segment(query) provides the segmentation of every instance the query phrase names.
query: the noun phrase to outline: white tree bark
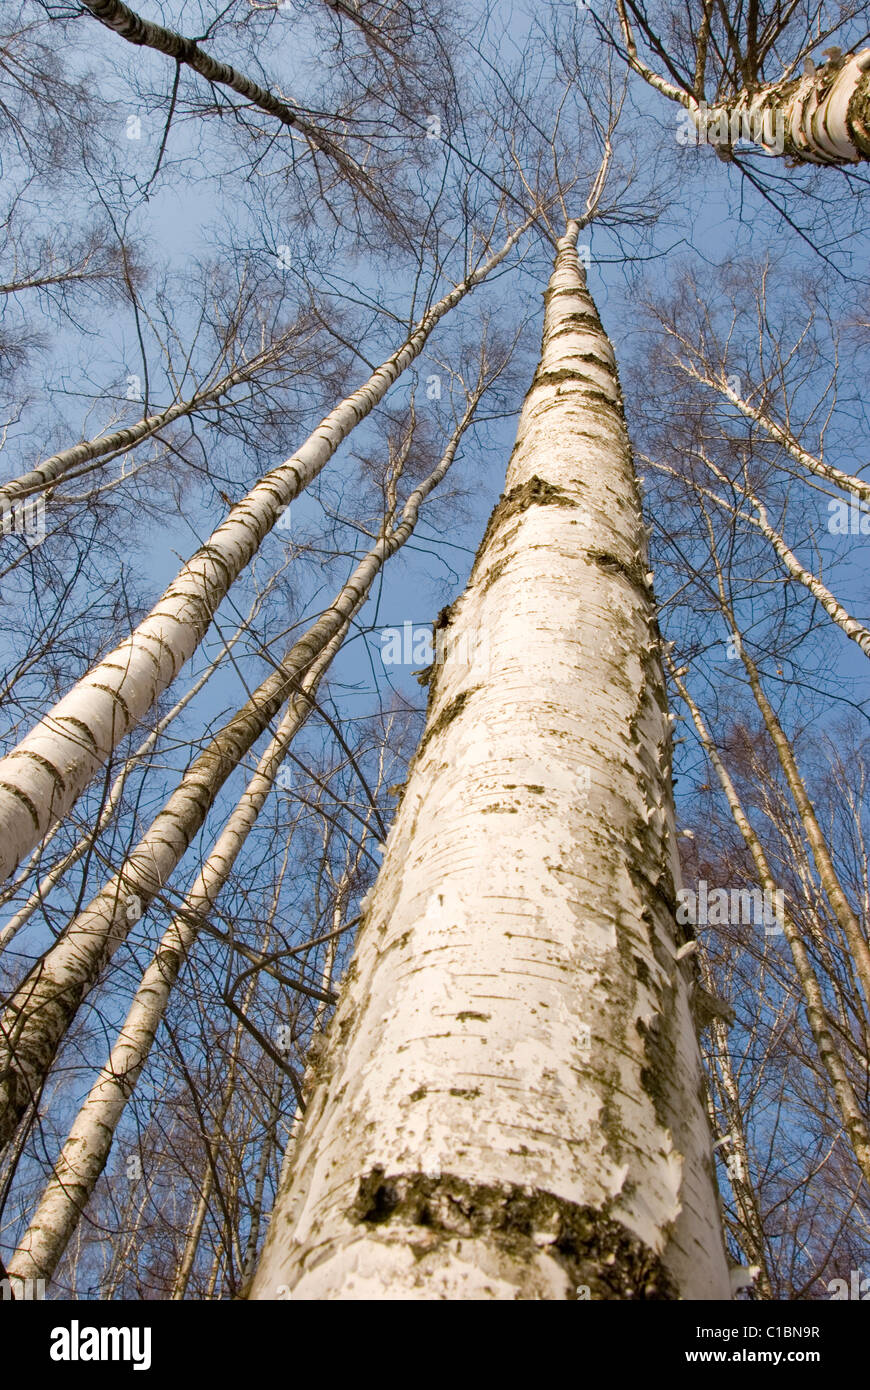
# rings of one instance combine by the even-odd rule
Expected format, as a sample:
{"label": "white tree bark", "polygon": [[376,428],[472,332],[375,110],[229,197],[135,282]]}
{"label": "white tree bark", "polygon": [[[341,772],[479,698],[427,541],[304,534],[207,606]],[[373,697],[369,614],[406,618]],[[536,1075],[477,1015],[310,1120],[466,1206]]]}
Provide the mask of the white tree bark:
{"label": "white tree bark", "polygon": [[[750,688],[774,747],[797,810],[819,879],[850,952],[866,1005],[870,1005],[870,943],[841,883],[825,834],[819,822],[799,769],[791,744],[766,696],[759,670],[743,642],[738,641],[737,651],[746,672]],[[734,613],[728,601],[710,520],[706,518],[721,610],[731,634],[740,634]]]}
{"label": "white tree bark", "polygon": [[[756,1266],[755,1288],[765,1300],[773,1297],[767,1256],[764,1226],[752,1177],[740,1093],[732,1062],[727,1023],[721,1018],[714,1018],[710,1026],[708,1067],[715,1079],[709,1091],[711,1126],[716,1127],[716,1113],[712,1091],[714,1083],[719,1092],[724,1129],[727,1142],[724,1146],[728,1158],[737,1161],[729,1167],[729,1179],[741,1228],[739,1240],[746,1267]],[[703,987],[712,994],[715,984],[708,963],[701,956],[700,976]]]}
{"label": "white tree bark", "polygon": [[418,357],[435,325],[503,260],[530,223],[526,222],[509,236],[503,246],[425,313],[399,349],[375,370],[367,382],[329,413],[295,455],[263,477],[181,570],[150,613],[116,649],[83,677],[0,763],[0,880],[8,876],[54,822],[65,814],[122,737],[139,722],[197,648],[219,604],[286,507],[317,476],[349,433],[376,405],[399,376]]}
{"label": "white tree bark", "polygon": [[719,392],[748,419],[755,423],[799,464],[813,474],[846,491],[865,502],[870,502],[870,484],[864,480],[826,463],[805,449],[794,437],[788,429],[780,425],[770,414],[748,401],[735,391],[724,377],[718,379],[714,374],[699,370],[676,356],[675,361],[689,376]]}
{"label": "white tree bark", "polygon": [[[741,139],[750,140],[771,154],[786,157],[796,162],[837,166],[870,160],[870,47],[809,69],[800,77],[789,76],[737,92],[732,99],[708,105],[701,101],[704,66],[699,48],[695,93],[673,83],[651,69],[639,56],[623,0],[616,0],[628,64],[654,89],[687,109],[704,139],[727,146]],[[706,53],[710,25],[706,18],[699,39]]]}
{"label": "white tree bark", "polygon": [[[258,767],[212,849],[178,913],[174,916],[140,982],[121,1032],[75,1120],[35,1212],[9,1264],[10,1279],[22,1282],[29,1278],[51,1279],[107,1161],[117,1127],[147,1060],[178,975],[269,795],[279,768],[292,741],[311,709],[311,701],[303,694],[291,701],[276,733],[259,760]],[[306,694],[312,695],[344,638],[344,630],[325,651],[305,683]]]}
{"label": "white tree bark", "polygon": [[[166,715],[160,719],[153,730],[124,762],[97,817],[96,825],[77,840],[70,850],[42,877],[23,905],[0,930],[0,951],[6,948],[72,866],[80,860],[111,820],[119,803],[128,778],[137,765],[156,745],[163,733],[195,697],[225,660],[243,634],[247,631],[271,585],[271,580],[265,591],[258,595],[245,621],[240,625],[219,654]],[[40,855],[59,829],[58,823],[48,834],[40,849]]]}
{"label": "white tree bark", "polygon": [[[756,509],[756,516],[743,512],[726,499],[692,479],[692,487],[713,501],[729,515],[737,518],[759,531],[771,545],[788,574],[807,589],[844,633],[859,646],[865,656],[870,657],[870,630],[858,621],[837,599],[818,576],[804,567],[778,531],[770,524],[766,508],[748,485],[741,486],[720,469],[699,450],[693,451],[724,486],[741,493]],[[645,463],[686,483],[685,475],[670,467],[643,456]]]}
{"label": "white tree bark", "polygon": [[228,373],[213,386],[201,389],[188,399],[178,401],[162,411],[147,417],[130,426],[124,427],[90,440],[83,441],[45,459],[34,468],[0,486],[0,503],[8,502],[44,489],[71,473],[79,478],[86,464],[105,460],[107,455],[129,450],[178,419],[196,412],[204,406],[215,402],[239,384],[250,379],[276,355],[274,349],[257,355],[253,361]]}
{"label": "white tree bark", "polygon": [[698,103],[691,99],[689,108],[701,129],[751,132],[752,140],[767,151],[797,161],[836,166],[870,160],[870,48],[847,57],[840,67],[831,63],[810,74],[781,80],[741,94],[732,101],[717,103],[699,112]]}
{"label": "white tree bark", "polygon": [[865,656],[870,657],[870,631],[853,616],[815,574],[805,568],[789,548],[781,535],[770,525],[765,507],[749,489],[745,489],[745,494],[756,508],[757,517],[745,517],[749,522],[756,526],[769,542],[789,574],[807,589],[844,633],[859,646]]}
{"label": "white tree bark", "polygon": [[[391,527],[361,560],[330,606],[195,760],[126,861],[67,928],[56,944],[38,961],[7,1003],[0,1025],[0,1149],[4,1148],[47,1075],[61,1040],[98,975],[178,865],[228,777],[291,695],[293,724],[287,742],[312,708],[310,696],[342,643],[351,622],[366,601],[381,567],[412,535],[423,502],[448,471],[486,384],[481,380],[435,469],[417,486],[406,501],[399,524]],[[212,853],[232,867],[227,844],[241,848],[237,825],[232,823]],[[241,803],[246,835],[271,781],[258,783],[258,800]],[[209,879],[216,881],[219,863],[210,864]]]}
{"label": "white tree bark", "polygon": [[674,959],[684,937],[675,919],[676,860],[670,776],[670,734],[642,518],[613,355],[578,265],[575,222],[560,244],[546,303],[542,360],[523,408],[504,496],[492,515],[466,590],[448,614],[446,659],[434,667],[427,723],[387,845],[382,872],[366,903],[355,956],[313,1077],[314,1086],[250,1295],[257,1299],[573,1299],[728,1298],[729,1286],[686,965]]}

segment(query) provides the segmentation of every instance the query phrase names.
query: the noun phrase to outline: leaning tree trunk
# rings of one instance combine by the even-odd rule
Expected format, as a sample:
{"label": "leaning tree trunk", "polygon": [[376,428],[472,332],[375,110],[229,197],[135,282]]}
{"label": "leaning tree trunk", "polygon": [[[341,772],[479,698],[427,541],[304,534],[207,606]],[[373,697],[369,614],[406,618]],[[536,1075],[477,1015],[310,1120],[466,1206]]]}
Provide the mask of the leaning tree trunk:
{"label": "leaning tree trunk", "polygon": [[542,360],[523,408],[504,495],[492,515],[466,590],[446,616],[444,660],[433,668],[427,719],[334,1019],[311,1071],[312,1093],[250,1295],[254,1298],[660,1299],[729,1297],[729,1283],[690,999],[688,956],[675,914],[676,863],[670,770],[670,733],[642,518],[613,357],[577,261],[575,222],[560,243],[546,302]]}
{"label": "leaning tree trunk", "polygon": [[143,621],[64,696],[0,762],[0,881],[10,875],[55,821],[64,816],[122,738],[138,724],[198,647],[224,597],[286,508],[321,472],[342,442],[384,397],[391,386],[421,353],[437,323],[504,260],[532,221],[531,217],[508,236],[503,246],[425,312],[401,346],[372,373],[369,379],[329,413],[292,457],[264,475],[184,566]]}
{"label": "leaning tree trunk", "polygon": [[703,137],[712,135],[716,143],[727,147],[741,138],[750,139],[770,153],[785,156],[795,162],[837,166],[870,160],[870,49],[866,49],[813,71],[739,93],[733,99],[704,108],[692,99],[691,114]]}
{"label": "leaning tree trunk", "polygon": [[[312,693],[343,641],[350,624],[364,604],[383,565],[413,535],[421,506],[450,469],[461,439],[474,416],[483,386],[472,396],[435,469],[418,484],[405,503],[398,524],[391,523],[359,563],[335,599],[192,763],[147,831],[116,872],[65,929],[58,941],[37,961],[6,1003],[0,1021],[0,1153],[4,1150],[35,1096],[39,1095],[60,1044],[94,982],[183,858],[226,781],[289,697],[301,688]],[[303,698],[297,723],[284,729],[289,744],[312,704]],[[243,802],[243,819],[260,808]],[[215,892],[219,891],[218,874],[208,871]],[[231,820],[227,833],[233,843],[238,833]]]}
{"label": "leaning tree trunk", "polygon": [[[150,1053],[178,976],[217,900],[274,784],[274,779],[293,738],[306,719],[321,678],[344,637],[343,632],[329,645],[307,678],[301,693],[290,702],[277,732],[261,756],[256,769],[183,902],[164,933],[138,987],[119,1036],[78,1113],[34,1213],[8,1268],[15,1288],[33,1278],[51,1280],[108,1161],[113,1139]],[[199,1204],[204,1223],[214,1178],[213,1165],[207,1172]],[[183,1297],[196,1249],[196,1241],[185,1273],[176,1277],[182,1291],[172,1296]],[[326,998],[318,998],[318,1008],[325,1006]]]}

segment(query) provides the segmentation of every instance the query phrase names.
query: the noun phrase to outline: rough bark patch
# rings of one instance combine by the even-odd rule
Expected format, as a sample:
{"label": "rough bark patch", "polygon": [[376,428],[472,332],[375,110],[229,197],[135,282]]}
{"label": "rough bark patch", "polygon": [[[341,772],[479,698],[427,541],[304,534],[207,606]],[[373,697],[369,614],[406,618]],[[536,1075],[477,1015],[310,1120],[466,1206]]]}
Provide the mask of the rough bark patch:
{"label": "rough bark patch", "polygon": [[608,551],[597,548],[590,548],[587,555],[591,561],[602,569],[614,574],[621,574],[633,585],[639,588],[649,597],[652,587],[646,578],[646,567],[639,559],[628,563]]}
{"label": "rough bark patch", "polygon": [[475,559],[475,569],[484,555],[493,533],[504,521],[534,505],[554,505],[566,507],[574,507],[578,505],[577,500],[558,487],[534,474],[525,482],[512,489],[500,498],[490,517]]}
{"label": "rough bark patch", "polygon": [[393,1235],[405,1230],[409,1245],[413,1245],[415,1228],[426,1233],[428,1251],[435,1236],[447,1241],[458,1239],[485,1239],[521,1267],[528,1267],[537,1253],[544,1251],[563,1267],[573,1287],[587,1286],[590,1299],[628,1301],[677,1300],[680,1294],[657,1254],[600,1210],[575,1204],[549,1193],[511,1186],[476,1185],[454,1176],[417,1173],[388,1176],[379,1166],[360,1179],[357,1196],[347,1216],[354,1224],[388,1228]]}
{"label": "rough bark patch", "polygon": [[847,120],[850,135],[856,146],[865,158],[870,159],[870,87],[865,80],[855,91],[850,101],[847,114]]}
{"label": "rough bark patch", "polygon": [[448,726],[453,720],[459,716],[471,696],[480,687],[475,687],[474,690],[463,691],[445,707],[438,719],[428,728],[419,746],[417,755],[418,759],[428,743]]}

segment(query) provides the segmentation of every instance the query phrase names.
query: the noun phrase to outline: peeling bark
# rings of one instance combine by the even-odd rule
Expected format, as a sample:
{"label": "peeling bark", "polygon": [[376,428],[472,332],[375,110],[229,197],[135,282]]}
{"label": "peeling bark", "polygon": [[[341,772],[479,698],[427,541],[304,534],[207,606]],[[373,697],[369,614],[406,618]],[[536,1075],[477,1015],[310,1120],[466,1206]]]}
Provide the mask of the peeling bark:
{"label": "peeling bark", "polygon": [[715,126],[751,131],[753,141],[770,153],[786,156],[795,162],[838,166],[870,160],[870,48],[847,57],[843,64],[829,63],[811,74],[772,83],[742,93],[732,101],[713,104],[701,114],[693,98],[689,107],[696,122],[708,128]]}
{"label": "peeling bark", "polygon": [[717,1199],[699,1053],[684,968],[673,959],[684,935],[675,918],[677,864],[670,775],[671,739],[643,524],[613,355],[576,256],[576,222],[561,242],[547,293],[541,363],[524,404],[503,498],[493,513],[465,592],[443,617],[449,641],[430,681],[426,732],[415,756],[336,1012],[315,1062],[312,1093],[275,1210],[250,1297],[308,1299],[729,1298],[729,1280]]}

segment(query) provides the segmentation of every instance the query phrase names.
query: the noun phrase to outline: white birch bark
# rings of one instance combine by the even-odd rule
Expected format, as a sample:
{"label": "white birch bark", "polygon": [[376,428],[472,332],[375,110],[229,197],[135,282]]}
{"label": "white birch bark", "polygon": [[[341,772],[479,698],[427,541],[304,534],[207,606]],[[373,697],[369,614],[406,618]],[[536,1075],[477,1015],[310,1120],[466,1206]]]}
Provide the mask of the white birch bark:
{"label": "white birch bark", "polygon": [[657,91],[688,110],[704,139],[713,128],[716,144],[730,145],[742,137],[771,153],[798,162],[837,166],[870,160],[870,47],[795,77],[790,76],[738,92],[732,99],[708,105],[700,100],[710,24],[706,17],[699,38],[694,93],[663,78],[639,58],[623,0],[616,0],[629,66]]}
{"label": "white birch bark", "polygon": [[133,45],[146,46],[171,58],[201,75],[210,83],[228,87],[253,106],[276,119],[283,125],[302,134],[312,148],[324,151],[348,181],[365,190],[377,202],[384,202],[382,192],[363,167],[312,121],[307,113],[293,103],[278,98],[270,91],[227,64],[214,59],[193,40],[140,17],[120,0],[83,0],[85,7],[108,28]]}
{"label": "white birch bark", "polygon": [[[255,772],[158,947],[143,976],[115,1045],[78,1113],[35,1212],[8,1267],[13,1281],[36,1277],[50,1281],[107,1161],[114,1135],[147,1059],[180,971],[274,785],[274,779],[292,741],[311,709],[311,697],[344,638],[344,632],[328,646],[305,683],[305,694],[291,701],[278,729],[260,759]],[[38,1269],[38,1276],[25,1273]]]}
{"label": "white birch bark", "polygon": [[853,641],[859,646],[865,656],[870,657],[870,631],[865,627],[838,601],[834,595],[818,577],[803,566],[788,546],[781,535],[770,525],[766,510],[762,503],[748,489],[744,492],[756,509],[757,517],[744,517],[757,528],[769,542],[789,574],[806,588],[819,603],[835,624]]}
{"label": "white birch bark", "polygon": [[[754,1287],[763,1299],[773,1297],[765,1245],[765,1233],[756,1191],[752,1179],[741,1098],[732,1062],[728,1023],[720,1016],[711,1020],[705,1052],[708,1076],[708,1108],[712,1132],[717,1136],[716,1145],[726,1158],[728,1177],[740,1224],[739,1245],[744,1258],[743,1268],[748,1273],[755,1267]],[[701,985],[711,996],[715,996],[717,988],[703,945],[696,954]]]}
{"label": "white birch bark", "polygon": [[[817,575],[804,567],[778,531],[770,524],[766,508],[748,486],[741,487],[699,451],[695,450],[696,454],[723,484],[740,492],[756,508],[756,516],[742,511],[726,499],[692,479],[692,486],[715,503],[726,512],[758,530],[771,545],[787,573],[806,588],[843,632],[860,647],[865,656],[870,657],[870,631],[843,606]],[[685,482],[685,476],[669,466],[660,464],[644,456],[644,460],[653,467]]]}
{"label": "white birch bark", "polygon": [[0,880],[8,876],[54,822],[65,814],[122,737],[137,724],[197,648],[219,604],[286,507],[317,476],[349,433],[374,407],[422,350],[435,325],[504,259],[529,225],[529,220],[511,234],[502,247],[425,313],[400,348],[375,370],[368,381],[328,414],[295,455],[265,475],[188,561],[150,613],[116,649],[83,677],[0,763]]}
{"label": "white birch bark", "polygon": [[560,244],[546,303],[542,361],[523,408],[503,498],[492,515],[466,590],[448,614],[446,659],[434,667],[427,723],[387,845],[382,872],[365,905],[356,952],[316,1067],[316,1081],[251,1291],[254,1299],[575,1299],[728,1298],[729,1282],[685,966],[673,959],[683,937],[675,918],[676,855],[670,780],[670,734],[642,519],[613,356],[577,262],[575,222]]}
{"label": "white birch bark", "polygon": [[[772,743],[800,818],[801,823],[821,884],[850,952],[866,1005],[870,1005],[870,944],[841,884],[825,835],[820,825],[802,777],[791,744],[766,696],[758,668],[742,641],[737,641],[737,651],[746,672],[750,688]],[[709,516],[706,520],[709,535],[721,609],[732,634],[740,636],[734,613],[728,602],[722,573]]]}
{"label": "white birch bark", "polygon": [[83,441],[45,459],[34,468],[0,486],[0,503],[6,503],[42,490],[72,473],[75,478],[89,471],[85,466],[96,461],[102,463],[108,455],[130,450],[174,421],[192,413],[228,394],[234,386],[250,379],[272,354],[260,354],[254,361],[229,373],[213,386],[196,392],[190,399],[178,401],[164,410],[139,421],[134,425],[121,428],[91,440]]}
{"label": "white birch bark", "polygon": [[355,569],[330,606],[191,765],[150,827],[121,867],[70,924],[54,946],[34,966],[7,1004],[0,1025],[0,1150],[4,1148],[47,1075],[62,1038],[97,977],[179,863],[228,777],[288,699],[301,693],[300,722],[312,708],[310,694],[341,645],[351,622],[366,600],[381,567],[412,535],[422,504],[449,469],[485,386],[481,381],[434,471],[413,490],[403,507],[400,523],[379,539]]}
{"label": "white birch bark", "polygon": [[[164,732],[201,690],[230,653],[240,638],[249,628],[265,594],[259,594],[246,620],[226,643],[225,647],[139,746],[124,762],[98,815],[95,827],[79,838],[69,851],[42,877],[23,905],[0,930],[0,951],[5,949],[45,900],[59,881],[86,853],[96,838],[110,822],[119,803],[128,778],[139,762],[151,752]],[[57,823],[41,846],[41,853],[60,828]]]}
{"label": "white birch bark", "polygon": [[692,97],[689,107],[702,132],[712,127],[739,131],[768,152],[802,162],[836,166],[870,160],[870,47],[847,57],[840,67],[830,63],[812,73],[760,86],[752,92],[744,91],[731,101],[714,104],[701,111]]}

